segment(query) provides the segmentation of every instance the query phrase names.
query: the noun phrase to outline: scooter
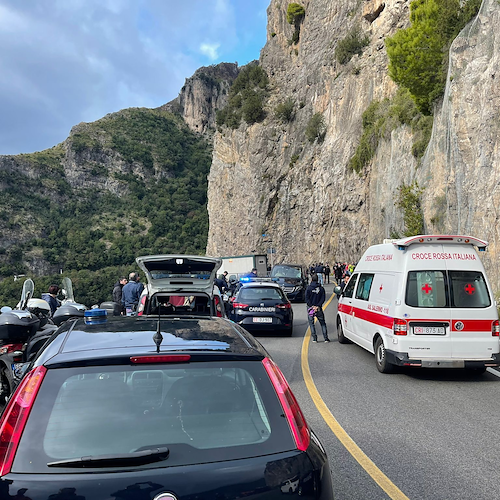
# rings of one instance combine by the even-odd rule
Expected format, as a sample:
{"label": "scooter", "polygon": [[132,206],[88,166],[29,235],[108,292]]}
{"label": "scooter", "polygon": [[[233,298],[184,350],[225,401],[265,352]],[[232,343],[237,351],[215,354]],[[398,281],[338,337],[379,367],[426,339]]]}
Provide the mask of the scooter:
{"label": "scooter", "polygon": [[[41,318],[36,314],[31,311],[28,305],[33,296],[34,290],[34,283],[30,278],[24,282],[20,301],[15,309],[5,306],[0,309],[0,405],[3,405],[11,393],[13,386],[13,365],[21,359],[23,355],[23,349],[28,340],[34,336],[41,324]],[[49,313],[50,309],[45,302]]]}

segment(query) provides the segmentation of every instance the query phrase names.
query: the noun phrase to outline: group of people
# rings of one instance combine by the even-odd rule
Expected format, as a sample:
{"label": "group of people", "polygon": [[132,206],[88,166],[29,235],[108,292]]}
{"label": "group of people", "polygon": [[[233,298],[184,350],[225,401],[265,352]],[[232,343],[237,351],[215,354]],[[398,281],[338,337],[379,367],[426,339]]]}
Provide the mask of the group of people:
{"label": "group of people", "polygon": [[144,289],[144,285],[140,281],[140,275],[136,272],[130,272],[128,279],[122,276],[115,284],[112,293],[113,300],[120,308],[123,315],[131,316],[136,312],[142,292]]}
{"label": "group of people", "polygon": [[344,263],[340,262],[335,262],[332,267],[327,263],[323,264],[322,262],[319,263],[313,263],[309,268],[309,272],[312,277],[313,273],[317,274],[318,278],[318,282],[323,285],[326,284],[330,284],[330,274],[334,277],[337,284],[340,284],[343,280],[345,276],[351,276],[352,273],[355,267],[355,264]]}

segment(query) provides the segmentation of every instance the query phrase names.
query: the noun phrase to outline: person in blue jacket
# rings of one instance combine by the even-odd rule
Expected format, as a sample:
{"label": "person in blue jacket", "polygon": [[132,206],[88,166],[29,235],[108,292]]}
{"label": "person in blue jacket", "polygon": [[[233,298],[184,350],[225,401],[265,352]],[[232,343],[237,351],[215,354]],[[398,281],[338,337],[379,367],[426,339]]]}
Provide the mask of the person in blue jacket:
{"label": "person in blue jacket", "polygon": [[136,312],[139,302],[141,294],[145,286],[139,281],[139,274],[135,272],[131,272],[129,275],[129,279],[128,283],[123,286],[122,293],[122,303],[125,309],[127,316],[131,316]]}
{"label": "person in blue jacket", "polygon": [[305,297],[308,313],[308,320],[311,331],[313,342],[317,342],[317,336],[314,323],[314,318],[316,317],[321,326],[324,339],[325,342],[330,342],[328,335],[324,314],[322,307],[326,297],[325,290],[322,285],[318,281],[318,275],[314,272],[311,276],[311,283],[307,286]]}
{"label": "person in blue jacket", "polygon": [[48,303],[51,311],[51,317],[53,316],[57,308],[60,307],[61,303],[57,298],[57,294],[59,293],[60,288],[56,285],[50,285],[47,293],[43,293],[41,297],[44,300]]}

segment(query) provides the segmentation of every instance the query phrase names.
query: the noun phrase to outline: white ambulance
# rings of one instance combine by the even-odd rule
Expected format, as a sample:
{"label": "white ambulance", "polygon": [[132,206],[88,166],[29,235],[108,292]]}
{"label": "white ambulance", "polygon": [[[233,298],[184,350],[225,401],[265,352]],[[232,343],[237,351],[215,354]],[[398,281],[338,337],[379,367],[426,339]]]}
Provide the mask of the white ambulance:
{"label": "white ambulance", "polygon": [[396,240],[387,240],[382,244],[369,247],[360,260],[342,293],[339,286],[334,291],[339,294],[337,322],[338,341],[343,344],[353,342],[375,354],[376,366],[380,372],[388,373],[396,366],[408,366],[441,368],[464,368],[483,373],[489,367],[497,367],[500,363],[499,321],[495,301],[482,264],[474,247],[483,252],[489,243],[469,236],[438,236],[425,235]]}

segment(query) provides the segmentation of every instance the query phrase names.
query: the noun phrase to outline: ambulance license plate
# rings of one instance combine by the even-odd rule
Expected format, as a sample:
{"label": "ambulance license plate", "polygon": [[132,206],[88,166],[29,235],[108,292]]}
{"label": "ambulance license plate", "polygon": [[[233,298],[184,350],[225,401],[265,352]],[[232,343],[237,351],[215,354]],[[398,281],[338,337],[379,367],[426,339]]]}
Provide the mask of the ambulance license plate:
{"label": "ambulance license plate", "polygon": [[272,323],[272,318],[270,317],[253,317],[253,322],[258,323]]}
{"label": "ambulance license plate", "polygon": [[445,335],[445,328],[443,327],[427,326],[417,326],[413,327],[413,333],[416,335]]}

